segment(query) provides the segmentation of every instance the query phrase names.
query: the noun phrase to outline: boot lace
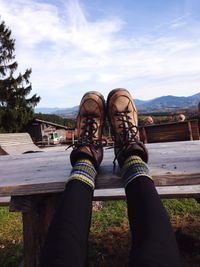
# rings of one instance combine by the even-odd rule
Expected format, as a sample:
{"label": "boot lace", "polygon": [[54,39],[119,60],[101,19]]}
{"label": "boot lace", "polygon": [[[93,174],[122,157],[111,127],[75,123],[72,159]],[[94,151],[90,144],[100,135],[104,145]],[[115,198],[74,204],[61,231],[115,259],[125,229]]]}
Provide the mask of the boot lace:
{"label": "boot lace", "polygon": [[108,142],[104,139],[97,139],[96,137],[96,133],[98,129],[98,125],[96,121],[95,120],[96,116],[93,114],[86,114],[84,115],[85,119],[83,121],[83,125],[81,128],[81,134],[77,142],[69,146],[68,147],[67,149],[71,147],[75,148],[79,148],[84,146],[88,146],[89,147],[92,154],[94,157],[93,149],[97,149],[106,145],[107,143]]}
{"label": "boot lace", "polygon": [[114,144],[114,148],[119,148],[119,150],[117,152],[113,161],[113,170],[115,170],[116,162],[117,159],[122,150],[124,150],[126,151],[129,146],[135,143],[140,143],[140,141],[138,139],[138,127],[131,122],[131,118],[129,115],[130,111],[131,112],[128,108],[121,112],[116,112],[115,115],[120,123],[118,127],[122,129],[122,130],[116,137],[116,133],[114,134],[113,135],[115,140]]}

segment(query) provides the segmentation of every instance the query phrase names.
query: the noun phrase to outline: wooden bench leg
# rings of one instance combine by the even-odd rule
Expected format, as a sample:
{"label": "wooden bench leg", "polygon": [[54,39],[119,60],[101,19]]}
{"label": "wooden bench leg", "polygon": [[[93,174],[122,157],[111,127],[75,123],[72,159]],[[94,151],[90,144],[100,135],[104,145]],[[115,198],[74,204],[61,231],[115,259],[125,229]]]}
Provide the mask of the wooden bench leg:
{"label": "wooden bench leg", "polygon": [[24,267],[38,267],[39,265],[40,255],[42,247],[43,247],[47,231],[55,210],[55,206],[57,201],[59,197],[57,193],[53,195],[49,195],[44,197],[38,196],[30,196],[16,197],[12,198],[11,203],[12,201],[11,210],[14,211],[21,211],[23,220],[23,228],[24,250]]}
{"label": "wooden bench leg", "polygon": [[23,229],[24,249],[24,267],[29,267],[27,266],[34,267],[39,266],[39,259],[42,242],[42,232],[40,228],[39,221],[39,214],[36,209],[33,210],[28,212],[24,212],[22,216],[23,216]]}

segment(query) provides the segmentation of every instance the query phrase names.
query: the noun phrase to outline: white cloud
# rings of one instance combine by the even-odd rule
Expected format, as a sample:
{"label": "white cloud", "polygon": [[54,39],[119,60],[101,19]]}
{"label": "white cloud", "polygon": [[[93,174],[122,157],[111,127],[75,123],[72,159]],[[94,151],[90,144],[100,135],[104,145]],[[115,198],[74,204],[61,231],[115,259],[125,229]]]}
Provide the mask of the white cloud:
{"label": "white cloud", "polygon": [[188,19],[190,18],[191,14],[192,13],[186,13],[185,15],[178,17],[170,22],[170,26],[172,29],[176,29],[184,26],[188,23]]}
{"label": "white cloud", "polygon": [[[33,71],[31,78],[34,91],[43,97],[40,106],[58,106],[63,107],[77,105],[83,91],[97,89],[106,95],[110,89],[117,87],[135,88],[135,97],[146,98],[152,98],[164,94],[166,91],[177,95],[191,94],[197,92],[199,84],[200,62],[199,64],[200,48],[199,28],[189,36],[180,36],[170,33],[160,36],[153,35],[143,36],[136,36],[132,33],[124,34],[123,31],[125,23],[122,19],[116,17],[97,19],[93,21],[88,20],[78,0],[74,1],[68,1],[61,7],[48,3],[35,2],[31,0],[11,0],[8,5],[6,0],[0,0],[0,11],[2,18],[11,29],[16,41],[16,56],[21,71],[28,67],[32,67]],[[184,24],[184,17],[173,21],[170,25],[178,30],[175,24]]]}

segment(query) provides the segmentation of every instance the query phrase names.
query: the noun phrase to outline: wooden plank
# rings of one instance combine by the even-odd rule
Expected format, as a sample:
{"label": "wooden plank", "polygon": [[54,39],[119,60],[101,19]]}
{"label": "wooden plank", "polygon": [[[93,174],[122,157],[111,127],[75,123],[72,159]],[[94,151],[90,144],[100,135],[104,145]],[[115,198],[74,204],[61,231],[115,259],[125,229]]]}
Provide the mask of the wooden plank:
{"label": "wooden plank", "polygon": [[0,136],[0,144],[3,146],[10,145],[27,144],[31,144],[33,143],[31,138],[29,134],[27,133],[1,133]]}
{"label": "wooden plank", "polygon": [[139,128],[140,140],[142,140],[144,144],[148,143],[148,140],[147,135],[145,129],[145,127],[141,127]]}
{"label": "wooden plank", "polygon": [[[38,153],[14,156],[4,156],[0,157],[0,196],[28,195],[63,191],[71,170],[71,165],[69,159],[70,150],[65,151]],[[200,160],[200,141],[188,141],[183,142],[147,144],[149,152],[149,166],[150,172],[155,181],[156,185],[187,185],[200,184],[200,170],[199,166]],[[118,188],[122,187],[120,176],[120,171],[118,168],[113,174],[113,166],[112,162],[114,157],[114,152],[113,149],[105,150],[104,157],[96,182],[96,189],[111,188]]]}
{"label": "wooden plank", "polygon": [[193,139],[192,129],[190,121],[187,121],[188,127],[188,129],[190,140],[194,140]]}
{"label": "wooden plank", "polygon": [[12,197],[0,197],[0,206],[8,206],[10,202],[11,198]]}
{"label": "wooden plank", "polygon": [[199,140],[200,139],[199,136],[199,129],[198,120],[192,120],[190,121],[192,132],[193,141],[194,140]]}
{"label": "wooden plank", "polygon": [[168,124],[157,125],[150,127],[146,127],[146,131],[148,140],[149,143],[162,142],[182,141],[186,140],[190,140],[190,138],[188,128],[188,124],[182,123],[178,123],[176,124],[172,124],[168,125]]}
{"label": "wooden plank", "polygon": [[148,143],[167,142],[181,141],[188,140],[199,140],[198,120],[192,120],[188,121],[180,122],[167,123],[163,124],[151,125],[140,127],[139,128],[141,140],[145,143],[148,142]]}
{"label": "wooden plank", "polygon": [[[200,185],[187,185],[185,186],[160,186],[156,187],[157,191],[161,198],[196,198],[196,199],[200,198]],[[107,200],[126,199],[125,192],[126,191],[122,188],[117,188],[113,189],[98,189],[94,191],[94,200],[96,201]]]}
{"label": "wooden plank", "polygon": [[0,134],[0,147],[1,147],[0,151],[0,155],[16,155],[29,152],[40,152],[41,150],[35,145],[34,145],[32,140],[29,134],[27,133],[7,133],[5,134]]}

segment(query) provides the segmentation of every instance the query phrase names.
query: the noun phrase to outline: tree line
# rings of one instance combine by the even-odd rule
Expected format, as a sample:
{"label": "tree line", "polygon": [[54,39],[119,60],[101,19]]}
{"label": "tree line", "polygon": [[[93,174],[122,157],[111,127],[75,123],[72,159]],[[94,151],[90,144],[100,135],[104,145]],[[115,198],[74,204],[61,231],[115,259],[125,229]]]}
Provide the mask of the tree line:
{"label": "tree line", "polygon": [[47,114],[39,113],[35,113],[34,116],[34,118],[40,119],[46,121],[47,121],[58,124],[66,126],[70,128],[75,128],[76,124],[76,123],[75,119],[68,118],[64,118],[60,116],[53,114]]}

